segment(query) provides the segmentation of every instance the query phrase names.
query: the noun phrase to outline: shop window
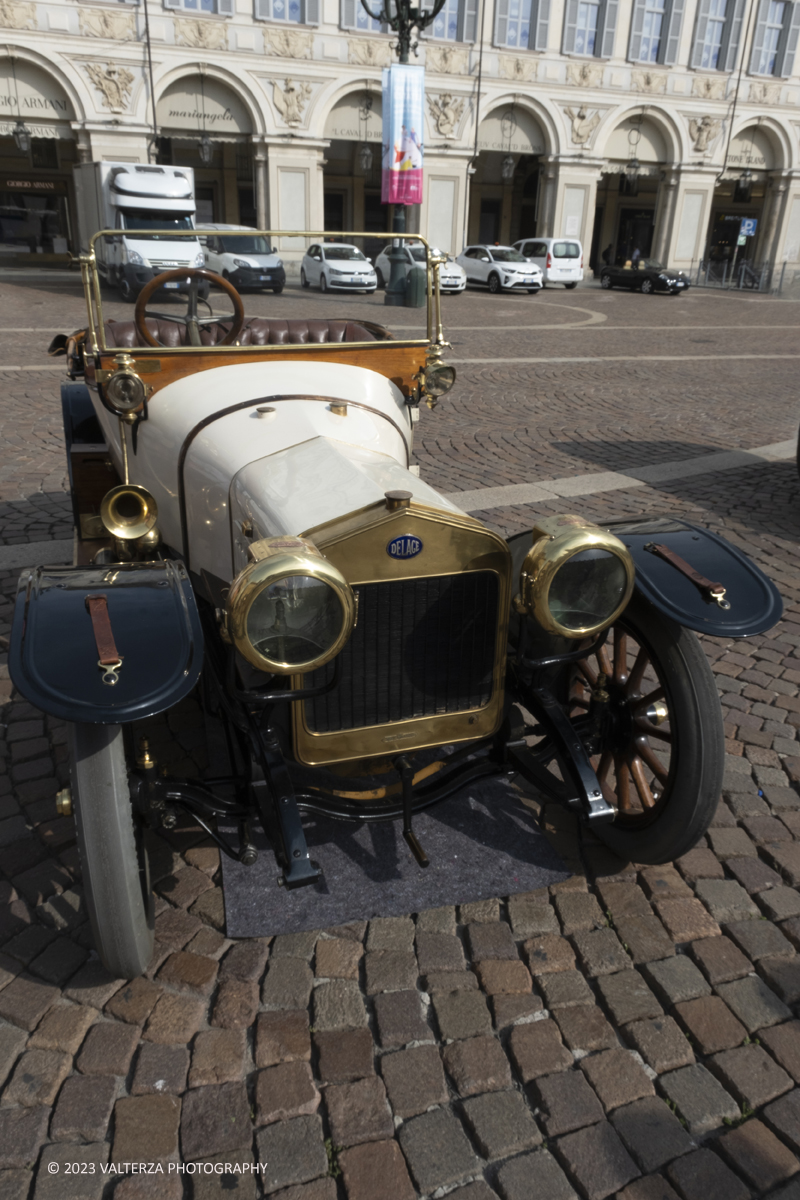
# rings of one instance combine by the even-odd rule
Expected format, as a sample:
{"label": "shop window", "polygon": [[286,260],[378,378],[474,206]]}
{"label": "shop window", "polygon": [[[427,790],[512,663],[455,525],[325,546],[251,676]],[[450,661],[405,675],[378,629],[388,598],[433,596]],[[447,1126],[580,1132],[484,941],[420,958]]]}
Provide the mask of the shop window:
{"label": "shop window", "polygon": [[255,0],[255,18],[259,20],[267,20],[279,22],[315,25],[319,24],[319,0]]}
{"label": "shop window", "polygon": [[[388,32],[388,28],[369,16],[360,0],[341,0],[340,9],[340,24],[343,29],[350,29],[359,32],[371,32],[375,33]],[[380,7],[379,0],[371,0],[370,7],[374,9]]]}
{"label": "shop window", "polygon": [[21,193],[15,189],[0,189],[0,254],[45,253],[65,254],[69,250],[66,186],[63,182],[32,180],[30,192]]}
{"label": "shop window", "polygon": [[476,38],[477,12],[477,0],[446,0],[443,8],[429,28],[431,37],[440,40],[464,42],[474,42]]}
{"label": "shop window", "polygon": [[495,27],[495,45],[515,49],[529,49],[542,51],[547,49],[549,25],[550,0],[497,0]]}
{"label": "shop window", "polygon": [[779,0],[759,0],[756,26],[750,63],[751,74],[787,77],[792,74],[800,29],[800,3],[783,2]]}
{"label": "shop window", "polygon": [[57,139],[31,137],[31,161],[34,168],[57,170],[59,165],[58,156],[58,144]]}
{"label": "shop window", "polygon": [[562,46],[562,53],[591,57],[608,58],[613,54],[619,4],[619,0],[567,0],[565,12]]}
{"label": "shop window", "polygon": [[673,66],[677,59],[684,6],[684,0],[635,0],[631,29],[628,57],[630,61]]}
{"label": "shop window", "polygon": [[172,139],[165,137],[159,137],[156,142],[156,162],[160,165],[174,165],[173,160],[173,152]]}

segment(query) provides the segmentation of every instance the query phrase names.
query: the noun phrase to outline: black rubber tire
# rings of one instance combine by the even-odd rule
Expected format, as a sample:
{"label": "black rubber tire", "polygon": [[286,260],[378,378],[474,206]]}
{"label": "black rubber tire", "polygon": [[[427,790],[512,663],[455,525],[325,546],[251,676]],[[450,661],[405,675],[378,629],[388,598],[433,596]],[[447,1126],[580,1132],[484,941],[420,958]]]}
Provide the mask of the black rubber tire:
{"label": "black rubber tire", "polygon": [[284,289],[284,285],[280,285],[272,289],[273,294],[278,295],[282,293]]}
{"label": "black rubber tire", "polygon": [[303,268],[301,268],[300,278],[301,286],[302,288],[307,289],[311,286],[310,285],[306,277],[305,272]]}
{"label": "black rubber tire", "polygon": [[222,276],[225,280],[229,280],[230,278],[229,272],[227,270],[223,270],[222,272]]}
{"label": "black rubber tire", "polygon": [[576,289],[577,285],[577,281],[572,281],[574,282],[565,283],[564,287],[568,290]]}
{"label": "black rubber tire", "polygon": [[641,293],[646,295],[653,294],[655,287],[652,280],[646,279],[641,282],[640,289]]}
{"label": "black rubber tire", "polygon": [[537,296],[542,289],[532,289],[528,291],[527,295]]}
{"label": "black rubber tire", "polygon": [[119,290],[122,301],[128,303],[135,303],[138,297],[138,292],[123,275],[119,283]]}
{"label": "black rubber tire", "polygon": [[606,274],[602,274],[600,280],[601,288],[608,290],[610,290],[614,287],[610,276]]}
{"label": "black rubber tire", "polygon": [[594,828],[597,835],[616,853],[628,861],[655,864],[670,862],[691,850],[709,826],[717,809],[723,778],[725,754],[723,722],[715,678],[696,634],[676,624],[636,593],[620,620],[647,649],[663,685],[674,739],[670,779],[650,819],[627,827],[620,821]]}
{"label": "black rubber tire", "polygon": [[130,979],[142,975],[152,958],[154,934],[153,896],[150,889],[148,865],[140,828],[133,814],[121,725],[77,724],[69,726],[71,761],[72,800],[84,887],[96,949],[106,969],[116,978]]}
{"label": "black rubber tire", "polygon": [[383,289],[385,288],[386,284],[384,277],[380,269],[376,268],[377,284],[378,288]]}
{"label": "black rubber tire", "polygon": [[376,288],[372,288],[370,289],[366,289],[366,290],[365,294],[370,295],[374,294],[377,289]]}
{"label": "black rubber tire", "polygon": [[488,289],[491,294],[498,294],[501,290],[501,283],[499,275],[493,271],[488,278]]}
{"label": "black rubber tire", "polygon": [[326,278],[322,272],[320,278],[320,289],[321,293],[325,294],[329,291],[328,284]]}

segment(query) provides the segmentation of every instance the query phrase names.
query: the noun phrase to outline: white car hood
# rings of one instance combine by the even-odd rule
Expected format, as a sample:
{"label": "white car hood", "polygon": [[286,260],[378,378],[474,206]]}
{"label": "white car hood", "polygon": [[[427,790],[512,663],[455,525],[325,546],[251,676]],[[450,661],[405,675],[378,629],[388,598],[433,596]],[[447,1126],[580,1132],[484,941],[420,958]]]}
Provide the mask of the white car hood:
{"label": "white car hood", "polygon": [[155,241],[145,238],[137,238],[134,230],[133,235],[123,234],[123,242],[128,252],[135,250],[148,262],[155,261],[159,263],[174,262],[176,266],[192,266],[200,250],[200,245],[198,241],[193,239],[180,239],[173,242],[166,240]]}

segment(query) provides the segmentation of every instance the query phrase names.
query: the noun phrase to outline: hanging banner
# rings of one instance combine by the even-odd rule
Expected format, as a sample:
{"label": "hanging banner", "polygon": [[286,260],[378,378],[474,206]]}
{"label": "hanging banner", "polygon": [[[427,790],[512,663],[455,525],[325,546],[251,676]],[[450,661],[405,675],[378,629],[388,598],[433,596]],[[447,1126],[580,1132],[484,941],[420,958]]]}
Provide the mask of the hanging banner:
{"label": "hanging banner", "polygon": [[382,113],[383,119],[382,150],[382,203],[417,204],[422,203],[423,164],[424,67],[394,64],[382,72]]}

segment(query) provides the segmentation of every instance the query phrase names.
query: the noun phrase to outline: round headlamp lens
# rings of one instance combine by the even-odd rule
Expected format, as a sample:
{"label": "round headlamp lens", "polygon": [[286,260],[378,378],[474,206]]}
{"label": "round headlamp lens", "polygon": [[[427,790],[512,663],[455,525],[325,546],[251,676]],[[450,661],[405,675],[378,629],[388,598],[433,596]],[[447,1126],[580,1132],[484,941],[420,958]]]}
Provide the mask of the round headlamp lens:
{"label": "round headlamp lens", "polygon": [[579,552],[569,558],[557,572],[550,586],[548,597],[548,606],[555,621],[565,629],[578,630],[596,627],[609,620],[623,600],[629,582],[624,562],[615,554],[603,548],[591,548]]}
{"label": "round headlamp lens", "polygon": [[424,373],[426,393],[435,397],[439,397],[447,393],[454,386],[456,375],[455,368],[444,363],[426,368]]}
{"label": "round headlamp lens", "polygon": [[246,621],[247,638],[259,655],[272,662],[301,666],[327,653],[340,637],[345,617],[342,604],[335,590],[325,581],[304,575],[293,575],[273,582],[257,594],[250,606]]}
{"label": "round headlamp lens", "polygon": [[110,402],[117,410],[125,412],[133,411],[141,406],[145,399],[145,391],[143,382],[136,374],[125,372],[120,372],[113,375],[107,385],[107,395]]}

